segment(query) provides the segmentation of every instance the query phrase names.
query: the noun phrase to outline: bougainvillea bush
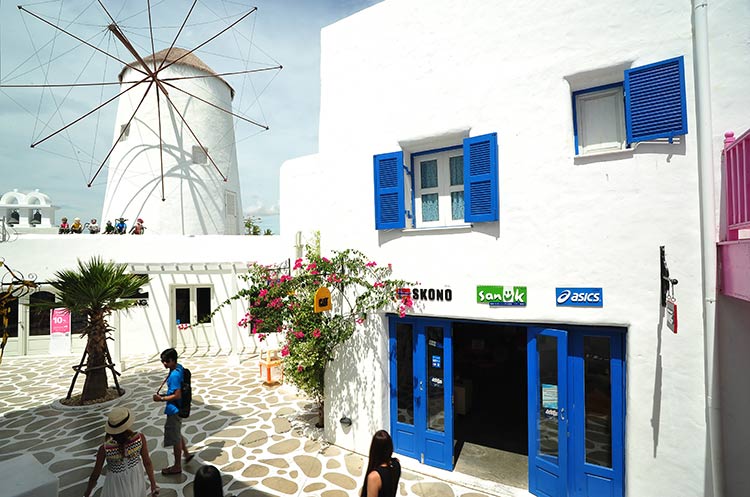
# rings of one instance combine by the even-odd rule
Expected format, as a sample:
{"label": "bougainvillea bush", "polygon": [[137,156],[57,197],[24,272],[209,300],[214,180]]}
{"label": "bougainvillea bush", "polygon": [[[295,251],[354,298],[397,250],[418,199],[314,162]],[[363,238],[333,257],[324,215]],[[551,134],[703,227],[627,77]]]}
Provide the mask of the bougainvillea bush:
{"label": "bougainvillea bush", "polygon": [[[238,324],[263,341],[269,333],[282,333],[282,353],[285,377],[319,403],[323,401],[325,369],[334,356],[336,347],[350,338],[359,324],[363,323],[369,313],[382,310],[398,312],[402,317],[412,306],[411,296],[404,294],[400,296],[396,290],[410,284],[405,281],[391,278],[392,270],[390,264],[382,265],[370,260],[361,252],[350,249],[333,253],[330,258],[323,257],[308,247],[307,256],[294,261],[290,274],[275,267],[253,264],[244,278],[249,286],[226,302],[239,298],[247,300],[249,311]],[[314,311],[315,293],[322,285],[331,291],[332,310],[317,313]]]}

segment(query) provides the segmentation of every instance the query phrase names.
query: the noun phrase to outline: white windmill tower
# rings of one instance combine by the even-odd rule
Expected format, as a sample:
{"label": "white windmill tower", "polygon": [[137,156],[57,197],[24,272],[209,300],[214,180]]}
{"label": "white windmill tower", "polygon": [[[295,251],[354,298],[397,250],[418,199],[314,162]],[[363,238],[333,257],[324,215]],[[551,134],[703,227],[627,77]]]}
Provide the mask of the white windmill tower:
{"label": "white windmill tower", "polygon": [[[115,145],[109,157],[108,175],[101,223],[122,217],[128,219],[128,226],[142,218],[149,234],[180,234],[193,235],[216,234],[240,234],[243,221],[232,110],[233,88],[194,54],[183,49],[172,47],[124,67],[119,76],[122,91],[131,88],[119,98],[114,138]],[[158,77],[144,78],[143,63],[149,66]]]}

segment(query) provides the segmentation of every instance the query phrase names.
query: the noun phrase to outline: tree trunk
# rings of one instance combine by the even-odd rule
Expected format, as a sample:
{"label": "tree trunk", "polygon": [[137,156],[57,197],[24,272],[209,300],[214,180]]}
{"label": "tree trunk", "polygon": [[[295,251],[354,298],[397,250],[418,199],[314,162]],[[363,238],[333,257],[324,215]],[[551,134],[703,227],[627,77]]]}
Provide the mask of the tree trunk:
{"label": "tree trunk", "polygon": [[106,371],[106,357],[105,353],[106,341],[107,324],[102,314],[91,315],[91,319],[87,343],[88,359],[85,372],[86,377],[81,398],[81,402],[98,399],[105,397],[108,386]]}

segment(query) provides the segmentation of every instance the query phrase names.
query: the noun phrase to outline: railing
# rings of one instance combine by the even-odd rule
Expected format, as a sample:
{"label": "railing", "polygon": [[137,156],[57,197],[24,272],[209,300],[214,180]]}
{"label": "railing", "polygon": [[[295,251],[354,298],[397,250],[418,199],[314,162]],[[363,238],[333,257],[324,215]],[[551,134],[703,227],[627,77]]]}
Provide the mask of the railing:
{"label": "railing", "polygon": [[725,133],[723,157],[724,197],[725,201],[722,205],[722,217],[721,240],[718,244],[719,279],[721,294],[750,302],[750,242],[750,129],[736,139],[732,131]]}
{"label": "railing", "polygon": [[736,139],[731,131],[725,133],[724,149],[726,191],[726,234],[724,240],[738,240],[740,229],[750,229],[750,129]]}

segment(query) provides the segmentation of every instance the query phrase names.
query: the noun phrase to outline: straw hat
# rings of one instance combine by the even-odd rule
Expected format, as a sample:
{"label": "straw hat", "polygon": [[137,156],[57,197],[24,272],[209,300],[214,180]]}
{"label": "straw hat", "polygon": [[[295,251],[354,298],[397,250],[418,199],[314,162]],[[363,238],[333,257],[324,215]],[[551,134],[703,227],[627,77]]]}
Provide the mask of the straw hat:
{"label": "straw hat", "polygon": [[125,432],[132,427],[134,417],[128,409],[124,407],[116,407],[109,413],[107,422],[105,428],[106,433],[113,435]]}

